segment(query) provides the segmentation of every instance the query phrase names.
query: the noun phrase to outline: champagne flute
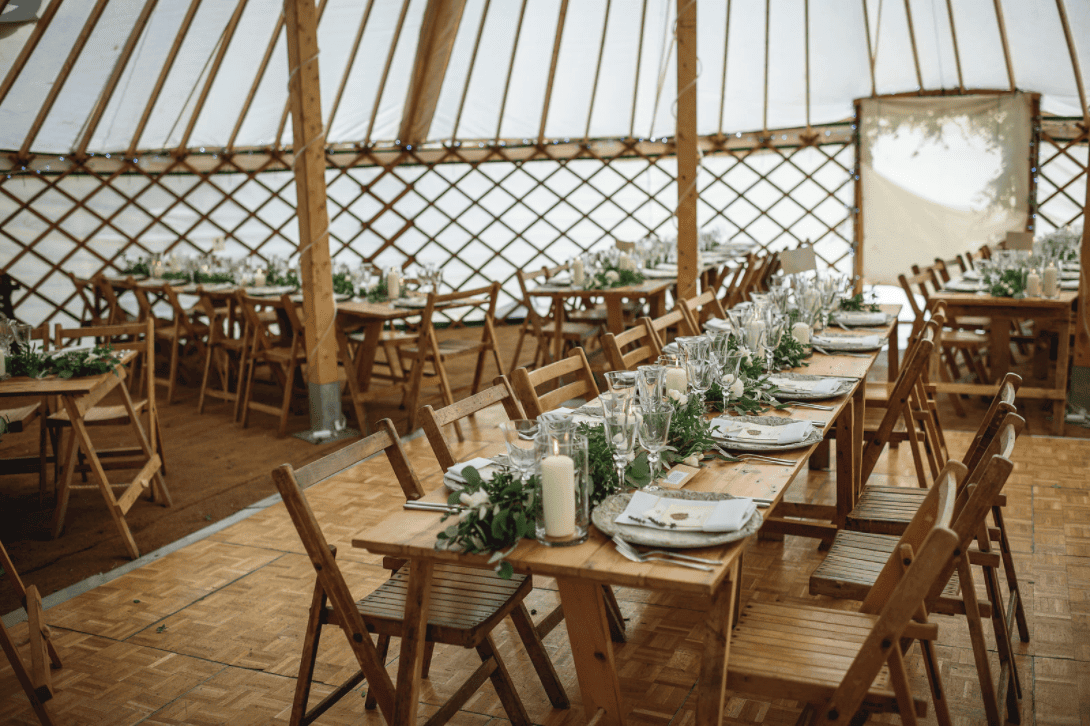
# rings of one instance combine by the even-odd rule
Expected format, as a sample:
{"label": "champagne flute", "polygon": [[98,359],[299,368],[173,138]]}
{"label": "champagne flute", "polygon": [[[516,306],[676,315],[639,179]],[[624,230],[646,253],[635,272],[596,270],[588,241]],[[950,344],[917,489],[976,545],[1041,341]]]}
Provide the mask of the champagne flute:
{"label": "champagne flute", "polygon": [[637,421],[637,432],[640,445],[648,451],[648,462],[650,466],[651,480],[652,485],[658,481],[658,472],[661,460],[661,452],[666,449],[669,436],[669,431],[674,407],[661,401],[641,406],[640,415]]}

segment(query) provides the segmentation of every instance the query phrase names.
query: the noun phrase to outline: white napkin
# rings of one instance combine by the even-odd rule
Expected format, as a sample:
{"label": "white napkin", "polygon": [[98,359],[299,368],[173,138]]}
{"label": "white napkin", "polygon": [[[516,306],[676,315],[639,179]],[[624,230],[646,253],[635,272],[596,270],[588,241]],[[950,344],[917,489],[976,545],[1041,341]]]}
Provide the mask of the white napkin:
{"label": "white napkin", "polygon": [[679,348],[677,342],[671,342],[662,347],[663,352],[669,354],[675,354],[679,353]]}
{"label": "white napkin", "polygon": [[782,445],[795,444],[806,440],[814,429],[811,421],[797,421],[786,425],[774,426],[741,422],[731,417],[718,417],[710,421],[713,431],[717,430],[720,437],[728,441],[734,440],[741,441]]}
{"label": "white napkin", "polygon": [[886,315],[884,312],[854,311],[841,311],[836,314],[837,320],[846,324],[863,326],[874,325],[884,325],[886,322]]}
{"label": "white napkin", "polygon": [[773,376],[768,379],[772,384],[784,391],[791,392],[811,393],[817,395],[825,395],[835,393],[841,385],[841,381],[834,379],[823,379],[814,381],[783,378]]}
{"label": "white napkin", "polygon": [[678,273],[678,264],[663,263],[658,265],[654,269],[662,271],[669,272]]}
{"label": "white napkin", "polygon": [[838,336],[834,337],[822,336],[814,336],[813,342],[819,346],[824,346],[832,348],[846,347],[859,348],[876,347],[880,345],[880,339],[878,335],[867,335],[865,336]]}
{"label": "white napkin", "polygon": [[490,474],[485,472],[486,469],[494,468],[494,463],[489,459],[481,457],[477,457],[470,460],[452,465],[447,471],[444,476],[460,484],[467,484],[466,478],[462,475],[462,471],[467,467],[474,467],[483,478],[487,478]]}
{"label": "white napkin", "polygon": [[727,321],[717,318],[711,318],[704,323],[705,329],[710,330],[728,332],[732,330],[731,324]]}
{"label": "white napkin", "polygon": [[660,530],[719,532],[735,532],[747,523],[756,509],[754,502],[747,498],[712,501],[686,500],[677,498],[661,497],[642,491],[635,491],[624,512],[615,519],[615,523],[640,526]]}
{"label": "white napkin", "polygon": [[570,285],[572,281],[571,273],[564,271],[550,278],[545,283],[549,285]]}

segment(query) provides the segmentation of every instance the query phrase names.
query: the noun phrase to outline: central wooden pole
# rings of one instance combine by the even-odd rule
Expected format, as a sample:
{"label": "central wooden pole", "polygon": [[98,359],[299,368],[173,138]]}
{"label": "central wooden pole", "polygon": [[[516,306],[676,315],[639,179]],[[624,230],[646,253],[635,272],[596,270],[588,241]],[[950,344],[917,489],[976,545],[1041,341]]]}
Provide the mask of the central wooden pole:
{"label": "central wooden pole", "polygon": [[[334,399],[326,390],[338,389],[337,344],[333,327],[335,312],[332,281],[332,263],[329,248],[324,129],[320,95],[317,30],[317,16],[314,0],[284,0],[286,34],[288,54],[290,106],[292,116],[300,257],[306,326],[306,344],[307,376],[310,390],[312,428],[316,431],[332,429],[331,417],[340,416],[339,389]],[[328,412],[335,405],[335,415]]]}
{"label": "central wooden pole", "polygon": [[697,127],[697,42],[696,31],[697,9],[695,0],[677,0],[677,84],[678,92],[676,137],[678,168],[678,296],[682,299],[697,295],[696,283],[699,273],[698,263],[697,194],[696,184],[699,162]]}

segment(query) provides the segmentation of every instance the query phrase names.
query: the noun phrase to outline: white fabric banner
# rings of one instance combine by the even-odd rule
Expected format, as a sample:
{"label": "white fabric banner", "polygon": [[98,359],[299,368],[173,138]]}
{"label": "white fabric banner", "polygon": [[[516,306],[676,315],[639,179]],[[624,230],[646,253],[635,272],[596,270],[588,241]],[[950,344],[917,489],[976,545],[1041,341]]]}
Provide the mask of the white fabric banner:
{"label": "white fabric banner", "polygon": [[862,100],[861,152],[863,235],[863,272],[866,282],[896,284],[898,274],[910,272],[913,264],[925,266],[938,257],[945,258],[1003,240],[1007,232],[1024,230],[1028,213],[1029,149],[1032,118],[1028,94],[868,99]]}

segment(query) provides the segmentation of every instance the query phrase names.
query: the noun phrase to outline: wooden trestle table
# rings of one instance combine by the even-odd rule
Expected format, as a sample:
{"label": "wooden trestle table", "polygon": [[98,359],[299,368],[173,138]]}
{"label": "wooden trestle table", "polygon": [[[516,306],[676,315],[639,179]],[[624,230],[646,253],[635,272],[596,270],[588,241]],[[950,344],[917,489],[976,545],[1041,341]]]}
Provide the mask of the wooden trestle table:
{"label": "wooden trestle table", "polygon": [[[0,397],[59,397],[62,407],[68,413],[76,444],[70,448],[58,489],[51,530],[54,538],[62,531],[71,490],[86,487],[99,490],[130,556],[135,559],[140,553],[124,516],[142,493],[150,488],[156,500],[167,507],[172,503],[162,475],[162,462],[155,444],[155,426],[151,427],[151,441],[142,425],[126,386],[121,385],[127,376],[124,366],[136,356],[136,352],[128,352],[121,356],[122,362],[113,371],[97,375],[62,379],[52,376],[38,380],[23,376],[0,381]],[[115,486],[126,488],[119,496],[115,494],[97,450],[84,423],[85,415],[115,389],[119,390],[137,441],[137,447],[108,450],[111,456],[138,456],[146,459],[136,476],[128,483]],[[77,468],[77,453],[81,449],[86,457],[94,485],[73,485],[73,476]],[[156,415],[152,410],[151,415],[153,423]]]}
{"label": "wooden trestle table", "polygon": [[[670,565],[632,562],[618,555],[609,539],[592,526],[588,540],[579,545],[554,549],[526,539],[507,557],[517,572],[556,577],[587,719],[602,710],[602,724],[620,724],[623,713],[620,688],[600,584],[691,594],[694,603],[707,602],[704,622],[707,629],[697,689],[697,724],[718,724],[722,721],[731,629],[738,605],[738,582],[746,540],[691,552],[695,555],[724,562],[709,573]],[[878,353],[864,358],[815,354],[804,373],[859,377],[853,391],[827,403],[835,406],[834,412],[795,408],[783,413],[796,418],[824,421],[824,432],[837,421],[837,502],[835,506],[785,506],[783,497],[817,445],[776,454],[792,461],[790,466],[713,461],[684,486],[693,491],[709,491],[772,499],[772,516],[765,527],[829,538],[853,507],[860,488],[864,380]],[[353,538],[352,545],[378,554],[412,560],[406,603],[405,634],[413,635],[402,639],[397,683],[398,699],[393,722],[412,725],[416,720],[432,570],[435,563],[452,562],[486,567],[486,557],[435,550],[436,536],[445,527],[439,514],[402,510]],[[429,501],[446,502],[446,489],[440,488],[424,498]],[[790,517],[818,517],[825,522],[804,524]]]}

